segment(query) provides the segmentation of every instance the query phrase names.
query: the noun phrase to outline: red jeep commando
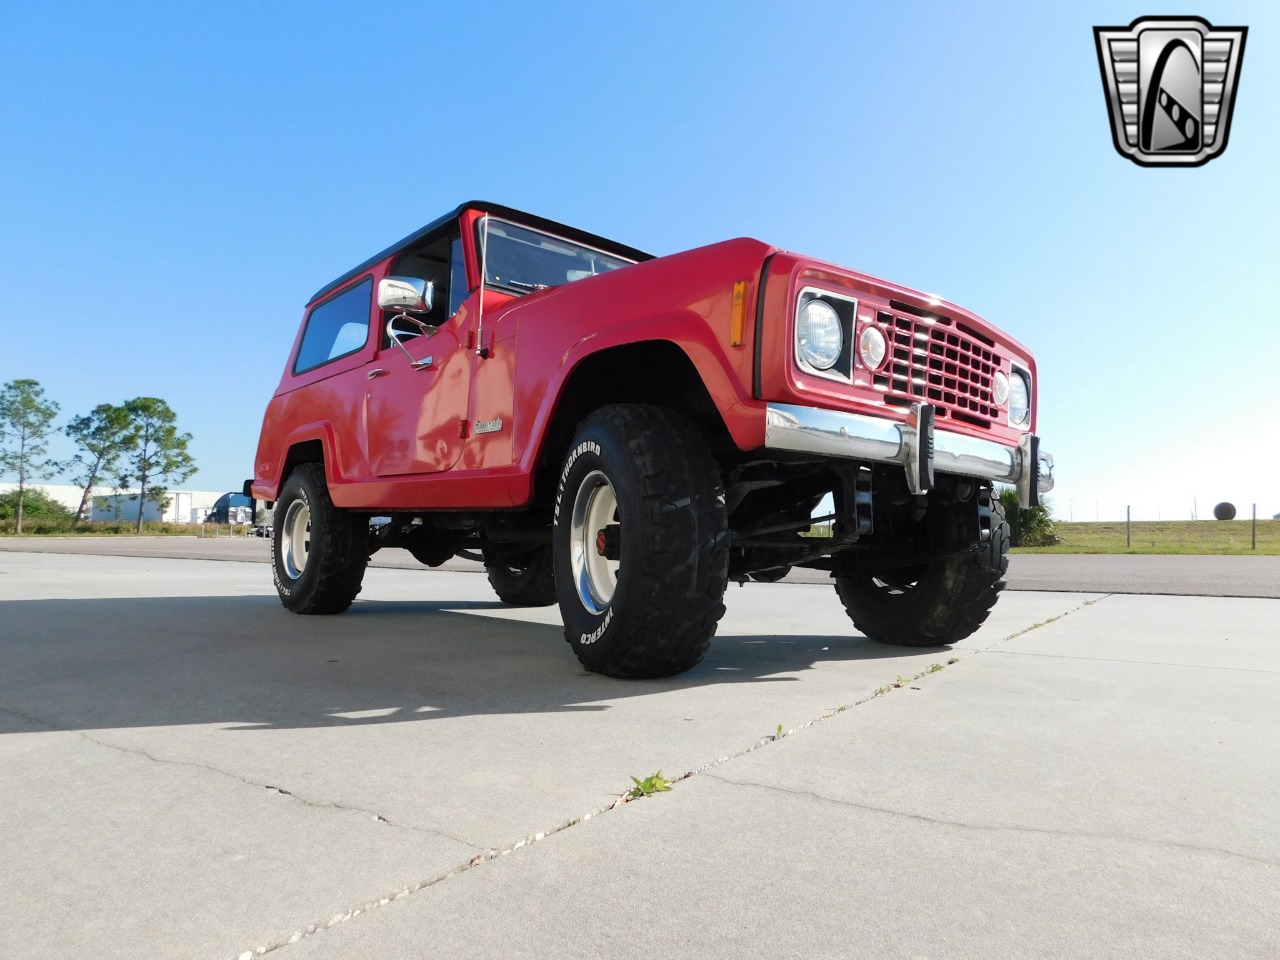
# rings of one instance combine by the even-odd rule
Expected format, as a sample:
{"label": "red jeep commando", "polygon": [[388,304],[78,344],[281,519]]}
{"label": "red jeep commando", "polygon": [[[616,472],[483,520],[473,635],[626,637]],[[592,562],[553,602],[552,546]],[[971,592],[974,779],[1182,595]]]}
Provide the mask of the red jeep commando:
{"label": "red jeep commando", "polygon": [[1036,437],[1036,365],[1027,348],[970,312],[926,294],[750,239],[735,239],[663,257],[506,207],[474,201],[454,210],[322,287],[311,300],[265,418],[247,494],[274,503],[273,579],[285,608],[303,614],[339,614],[353,603],[372,552],[398,546],[431,567],[458,555],[482,559],[497,596],[513,605],[559,605],[568,642],[586,669],[621,678],[677,675],[700,661],[716,629],[729,580],[777,580],[790,566],[826,570],[856,629],[877,642],[940,647],[972,634],[988,616],[1007,571],[1008,527],[991,485],[1012,484],[1028,507],[1053,486],[1051,461]]}

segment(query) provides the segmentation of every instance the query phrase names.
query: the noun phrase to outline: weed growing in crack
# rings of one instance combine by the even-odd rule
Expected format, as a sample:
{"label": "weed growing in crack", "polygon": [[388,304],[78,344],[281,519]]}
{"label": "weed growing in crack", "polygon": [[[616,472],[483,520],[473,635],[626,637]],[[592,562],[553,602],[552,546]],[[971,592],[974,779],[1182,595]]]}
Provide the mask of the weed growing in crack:
{"label": "weed growing in crack", "polygon": [[626,794],[627,800],[634,800],[657,793],[670,791],[671,783],[662,776],[662,771],[658,772],[642,780],[633,776],[631,778],[634,784],[633,788]]}
{"label": "weed growing in crack", "polygon": [[[947,666],[961,662],[959,657],[951,657],[946,664],[938,663],[933,663],[910,678],[899,675],[892,684],[876,689],[872,697],[878,697],[888,693],[892,690],[908,687],[914,682],[928,675],[942,671]],[[918,687],[911,687],[911,689],[921,689]]]}

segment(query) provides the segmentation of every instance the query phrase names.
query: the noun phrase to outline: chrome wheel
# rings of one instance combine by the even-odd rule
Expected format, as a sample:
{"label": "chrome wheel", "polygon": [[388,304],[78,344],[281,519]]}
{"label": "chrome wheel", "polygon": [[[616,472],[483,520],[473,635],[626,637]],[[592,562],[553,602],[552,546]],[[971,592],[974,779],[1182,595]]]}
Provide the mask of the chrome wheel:
{"label": "chrome wheel", "polygon": [[577,594],[584,607],[593,614],[603,613],[616,592],[619,565],[618,554],[619,525],[616,492],[603,472],[595,469],[585,477],[577,490],[571,516],[570,541],[571,570]]}
{"label": "chrome wheel", "polygon": [[308,504],[300,498],[290,504],[282,525],[279,549],[283,568],[289,578],[295,580],[301,576],[306,567],[310,548],[311,532],[311,514]]}

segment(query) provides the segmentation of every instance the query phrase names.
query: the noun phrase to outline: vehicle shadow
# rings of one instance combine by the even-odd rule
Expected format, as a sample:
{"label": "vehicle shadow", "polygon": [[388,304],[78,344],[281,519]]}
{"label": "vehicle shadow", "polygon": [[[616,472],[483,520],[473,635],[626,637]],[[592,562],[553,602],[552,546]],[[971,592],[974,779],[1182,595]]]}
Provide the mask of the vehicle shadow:
{"label": "vehicle shadow", "polygon": [[285,613],[273,595],[124,599],[0,601],[0,733],[46,729],[80,730],[217,723],[234,730],[286,729],[432,721],[443,717],[607,711],[611,701],[723,684],[797,683],[797,675],[823,664],[938,656],[946,648],[912,649],[885,647],[849,631],[847,635],[717,636],[704,662],[681,676],[655,681],[618,681],[586,672],[576,663],[559,624],[519,618],[548,617],[548,611],[514,611],[495,601],[364,601],[338,617],[304,617]]}

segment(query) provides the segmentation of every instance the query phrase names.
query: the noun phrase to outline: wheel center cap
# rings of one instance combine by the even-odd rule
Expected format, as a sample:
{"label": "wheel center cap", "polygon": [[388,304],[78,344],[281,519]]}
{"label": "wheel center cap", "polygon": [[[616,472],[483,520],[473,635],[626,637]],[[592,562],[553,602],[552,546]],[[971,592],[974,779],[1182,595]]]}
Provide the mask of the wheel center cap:
{"label": "wheel center cap", "polygon": [[595,538],[595,545],[598,555],[610,561],[618,561],[620,557],[620,525],[616,523],[611,523],[599,530]]}

